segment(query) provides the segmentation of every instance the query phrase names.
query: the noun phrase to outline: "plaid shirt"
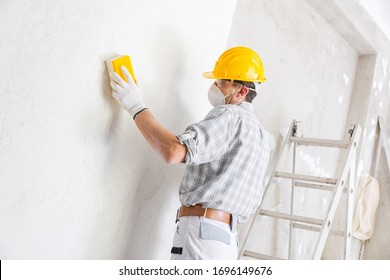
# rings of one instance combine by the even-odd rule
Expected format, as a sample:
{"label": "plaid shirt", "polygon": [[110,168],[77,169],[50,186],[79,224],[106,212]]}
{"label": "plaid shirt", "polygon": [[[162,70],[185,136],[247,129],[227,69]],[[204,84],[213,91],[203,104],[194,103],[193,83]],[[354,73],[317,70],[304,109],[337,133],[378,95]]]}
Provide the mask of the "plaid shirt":
{"label": "plaid shirt", "polygon": [[185,206],[200,204],[204,207],[218,209],[238,216],[240,222],[245,222],[258,207],[263,193],[263,183],[269,159],[269,143],[264,130],[254,113],[253,104],[246,102],[235,105],[227,105],[219,106],[210,111],[203,121],[190,125],[183,134],[178,136],[179,141],[187,147],[185,162],[187,166],[180,187],[180,201]]}

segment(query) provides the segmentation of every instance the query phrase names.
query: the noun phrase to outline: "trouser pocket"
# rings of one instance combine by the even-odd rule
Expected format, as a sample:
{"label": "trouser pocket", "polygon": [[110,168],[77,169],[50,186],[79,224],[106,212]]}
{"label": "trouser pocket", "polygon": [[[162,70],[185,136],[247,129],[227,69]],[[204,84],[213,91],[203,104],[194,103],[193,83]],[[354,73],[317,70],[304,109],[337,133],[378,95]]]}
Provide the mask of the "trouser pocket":
{"label": "trouser pocket", "polygon": [[221,222],[214,221],[206,218],[201,217],[200,230],[200,236],[202,239],[209,240],[213,240],[222,242],[228,245],[230,245],[231,235],[230,228],[229,230],[229,225],[223,225],[217,224]]}

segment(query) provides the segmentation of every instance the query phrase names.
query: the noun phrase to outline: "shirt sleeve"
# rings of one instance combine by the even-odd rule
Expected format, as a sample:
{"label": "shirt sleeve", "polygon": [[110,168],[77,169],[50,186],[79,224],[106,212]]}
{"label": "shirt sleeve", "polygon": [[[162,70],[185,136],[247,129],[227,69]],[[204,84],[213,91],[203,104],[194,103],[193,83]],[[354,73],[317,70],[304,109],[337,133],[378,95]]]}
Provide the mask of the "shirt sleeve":
{"label": "shirt sleeve", "polygon": [[228,150],[230,141],[229,141],[232,123],[232,114],[227,107],[220,106],[215,108],[207,115],[205,119],[200,122],[190,125],[185,132],[178,136],[180,143],[185,144],[187,148],[187,152],[185,160],[185,164],[200,164],[213,161],[218,159]]}

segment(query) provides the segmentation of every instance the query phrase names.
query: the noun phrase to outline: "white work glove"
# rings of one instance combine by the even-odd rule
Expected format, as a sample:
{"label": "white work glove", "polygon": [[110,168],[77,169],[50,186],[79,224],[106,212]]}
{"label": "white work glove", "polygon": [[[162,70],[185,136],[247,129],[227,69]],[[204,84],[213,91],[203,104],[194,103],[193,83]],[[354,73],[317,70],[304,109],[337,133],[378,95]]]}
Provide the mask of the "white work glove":
{"label": "white work glove", "polygon": [[109,82],[113,90],[112,95],[123,107],[127,111],[128,111],[134,120],[135,115],[146,108],[143,101],[141,92],[135,83],[132,77],[125,66],[121,66],[121,70],[129,82],[128,83],[120,77],[117,73],[113,72],[111,75],[113,81]]}

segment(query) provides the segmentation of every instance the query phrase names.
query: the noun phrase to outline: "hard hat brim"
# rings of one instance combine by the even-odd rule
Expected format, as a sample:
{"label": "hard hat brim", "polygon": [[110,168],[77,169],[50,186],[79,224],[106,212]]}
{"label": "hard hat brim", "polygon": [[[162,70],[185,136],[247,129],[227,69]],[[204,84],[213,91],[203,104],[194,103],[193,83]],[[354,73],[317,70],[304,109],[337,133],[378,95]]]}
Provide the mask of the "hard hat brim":
{"label": "hard hat brim", "polygon": [[216,78],[213,73],[214,72],[206,72],[202,74],[203,76],[204,77],[210,79],[216,79]]}
{"label": "hard hat brim", "polygon": [[[213,72],[205,72],[201,75],[204,77],[208,79],[227,79],[229,78],[221,77],[216,77]],[[260,80],[261,79],[248,79],[242,81],[244,81],[257,83],[261,83],[266,81],[266,80],[265,76],[264,78]],[[236,80],[240,80],[238,79],[236,78]],[[232,80],[234,80],[233,78]]]}

